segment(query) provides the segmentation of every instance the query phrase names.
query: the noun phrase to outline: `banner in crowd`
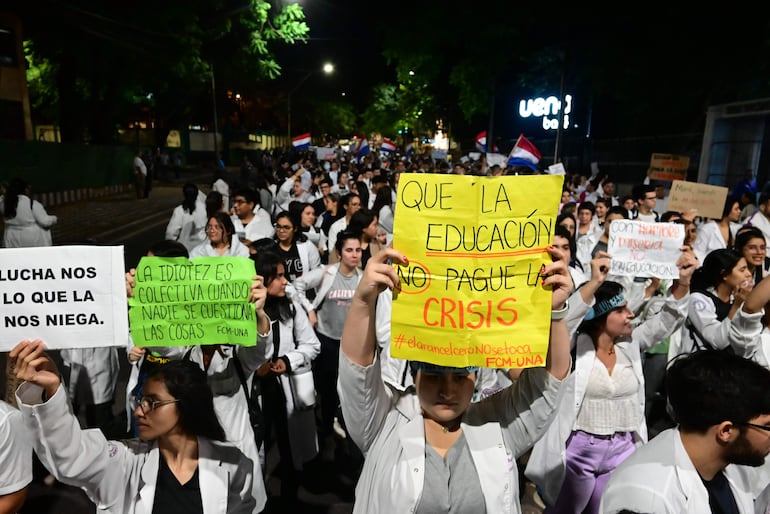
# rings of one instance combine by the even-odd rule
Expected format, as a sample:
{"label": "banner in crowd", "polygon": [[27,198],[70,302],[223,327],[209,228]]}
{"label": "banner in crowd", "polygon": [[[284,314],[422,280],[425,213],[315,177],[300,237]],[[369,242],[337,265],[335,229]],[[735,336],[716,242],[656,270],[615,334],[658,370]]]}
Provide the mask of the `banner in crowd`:
{"label": "banner in crowd", "polygon": [[0,351],[9,351],[22,339],[42,339],[50,349],[64,349],[115,346],[126,346],[128,333],[123,251],[123,246],[83,246],[67,246],[2,249],[0,267],[0,299],[2,306],[0,313]]}
{"label": "banner in crowd", "polygon": [[255,272],[253,260],[241,257],[198,257],[191,261],[185,258],[143,257],[137,266],[133,296],[129,300],[129,315],[132,340],[136,346],[179,346],[209,344],[237,344],[245,346],[254,346],[257,340],[256,317],[253,305],[249,303],[250,289]]}
{"label": "banner in crowd", "polygon": [[650,166],[648,175],[651,180],[660,180],[665,181],[682,180],[686,179],[687,173],[689,166],[690,158],[686,156],[667,154],[654,153],[651,157]]}
{"label": "banner in crowd", "polygon": [[706,218],[721,219],[725,201],[728,194],[728,188],[724,187],[685,181],[681,180],[674,180],[672,184],[666,209],[681,212],[685,212],[691,209],[696,209],[698,215]]}
{"label": "banner in crowd", "polygon": [[542,268],[551,261],[546,249],[552,242],[564,177],[545,175],[485,177],[429,174],[402,174],[399,184],[394,230],[394,246],[408,256],[408,265],[396,267],[402,287],[394,296],[391,327],[391,352],[394,357],[452,366],[476,365],[493,368],[514,368],[544,366],[550,332],[551,292],[542,287]]}
{"label": "banner in crowd", "polygon": [[636,220],[621,220],[613,220],[610,226],[608,246],[608,253],[612,256],[610,273],[625,276],[638,277],[651,277],[675,279],[679,277],[679,273],[676,263],[681,253],[680,248],[684,241],[684,225],[675,223],[647,222]]}

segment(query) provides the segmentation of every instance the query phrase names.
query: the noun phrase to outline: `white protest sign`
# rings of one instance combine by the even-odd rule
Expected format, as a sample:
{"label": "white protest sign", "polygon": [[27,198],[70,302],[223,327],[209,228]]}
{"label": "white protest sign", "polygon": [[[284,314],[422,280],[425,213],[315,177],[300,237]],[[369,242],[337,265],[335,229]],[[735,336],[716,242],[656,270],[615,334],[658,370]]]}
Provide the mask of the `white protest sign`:
{"label": "white protest sign", "polygon": [[613,220],[610,226],[608,249],[608,253],[612,256],[610,273],[625,276],[668,278],[674,279],[679,277],[679,272],[676,263],[681,253],[680,248],[684,241],[684,225],[673,223],[665,223],[655,222],[649,223],[636,220]]}
{"label": "white protest sign", "polygon": [[559,162],[552,165],[548,166],[547,171],[549,174],[556,175],[566,175],[566,170],[563,164],[564,163]]}
{"label": "white protest sign", "polygon": [[486,156],[487,163],[489,166],[498,165],[504,168],[507,164],[507,156],[497,153],[487,153]]}
{"label": "white protest sign", "polygon": [[316,154],[317,160],[321,161],[326,160],[334,160],[336,157],[335,149],[331,147],[316,147]]}
{"label": "white protest sign", "polygon": [[88,246],[84,245],[26,248],[0,249],[0,351],[10,351],[20,340],[37,338],[42,339],[50,349],[126,346],[128,334],[127,302],[125,288],[125,272],[122,246]]}

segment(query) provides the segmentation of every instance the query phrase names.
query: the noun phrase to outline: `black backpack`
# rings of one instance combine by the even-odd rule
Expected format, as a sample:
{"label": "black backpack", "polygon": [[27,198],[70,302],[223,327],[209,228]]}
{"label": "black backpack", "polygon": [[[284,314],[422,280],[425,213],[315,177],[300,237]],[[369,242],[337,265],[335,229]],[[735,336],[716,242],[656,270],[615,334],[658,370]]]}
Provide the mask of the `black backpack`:
{"label": "black backpack", "polygon": [[[685,326],[689,331],[691,337],[695,344],[696,351],[708,350],[717,351],[726,351],[734,354],[734,350],[730,347],[723,349],[717,349],[708,341],[703,336],[695,327],[688,316],[685,322]],[[720,322],[726,318],[732,306],[731,304],[723,301],[711,292],[703,290],[692,291],[697,292],[711,299],[715,307],[717,318]]]}

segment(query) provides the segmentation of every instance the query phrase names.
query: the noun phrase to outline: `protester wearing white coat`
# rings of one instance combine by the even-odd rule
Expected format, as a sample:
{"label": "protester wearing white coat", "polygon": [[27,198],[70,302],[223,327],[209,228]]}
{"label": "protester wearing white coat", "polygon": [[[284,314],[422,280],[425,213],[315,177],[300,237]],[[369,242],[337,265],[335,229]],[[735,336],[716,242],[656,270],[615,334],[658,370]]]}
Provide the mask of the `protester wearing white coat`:
{"label": "protester wearing white coat", "polygon": [[[50,230],[58,221],[57,216],[49,215],[41,204],[29,196],[29,186],[20,179],[14,179],[10,184],[4,199],[3,210],[5,230],[3,240],[3,246],[7,248],[16,248],[46,246],[52,246],[52,238]],[[11,208],[15,201],[15,208]]]}
{"label": "protester wearing white coat", "polygon": [[[553,287],[552,306],[562,306],[553,315],[546,368],[525,369],[517,384],[479,402],[471,404],[474,370],[465,368],[449,368],[421,363],[416,373],[416,389],[403,392],[392,389],[382,379],[373,317],[379,291],[386,287],[399,287],[396,271],[386,261],[404,263],[407,259],[394,249],[387,248],[369,260],[350,309],[343,334],[338,388],[349,434],[365,455],[364,466],[356,488],[355,513],[380,513],[429,511],[440,504],[443,512],[453,507],[471,509],[470,502],[477,506],[483,502],[485,511],[491,513],[521,513],[515,459],[526,451],[541,434],[553,414],[561,380],[569,371],[569,345],[566,326],[561,316],[568,310],[564,304],[572,284],[558,250],[551,251],[557,261],[545,268],[545,287]],[[428,473],[432,462],[441,467],[442,455],[435,446],[441,441],[449,445],[449,437],[455,441],[444,454],[449,457],[460,451],[457,470],[447,469],[448,479]],[[447,398],[441,409],[431,407],[442,398]],[[457,494],[447,498],[446,489]]]}
{"label": "protester wearing white coat", "polygon": [[[631,457],[614,471],[602,498],[600,509],[601,514],[618,514],[622,512],[640,512],[660,514],[674,514],[689,513],[696,514],[713,512],[709,502],[709,494],[682,443],[678,429],[674,428],[662,432],[644,446],[643,452]],[[749,514],[766,511],[755,510],[755,501],[758,497],[757,469],[738,465],[729,465],[724,470],[740,514]]]}
{"label": "protester wearing white coat", "polygon": [[[100,511],[127,514],[152,514],[155,506],[175,501],[179,490],[165,480],[191,482],[191,488],[178,496],[193,505],[197,502],[203,514],[245,514],[254,512],[255,502],[251,494],[252,464],[239,449],[224,441],[224,434],[211,405],[211,393],[206,386],[202,374],[190,365],[166,366],[163,375],[152,377],[135,410],[141,415],[143,433],[150,442],[135,440],[121,442],[107,440],[100,430],[82,430],[77,419],[69,409],[64,390],[52,362],[43,354],[44,346],[41,341],[22,341],[11,351],[10,358],[16,359],[17,376],[26,382],[18,387],[16,394],[27,429],[31,432],[37,454],[46,468],[60,481],[83,489]],[[173,390],[182,395],[167,400]],[[191,412],[194,407],[199,409],[195,416]]]}
{"label": "protester wearing white coat", "polygon": [[[584,439],[600,439],[608,448],[602,464],[611,464],[623,459],[629,447],[638,446],[648,441],[645,414],[645,391],[640,352],[657,344],[680,327],[684,321],[689,300],[689,284],[668,297],[659,314],[633,329],[629,335],[617,335],[615,326],[608,331],[609,317],[617,309],[628,309],[627,301],[622,297],[622,287],[613,282],[603,282],[610,265],[601,263],[607,260],[602,256],[592,261],[592,280],[572,296],[583,298],[583,302],[572,302],[571,309],[578,309],[598,320],[598,325],[573,338],[576,354],[573,373],[565,380],[556,417],[545,434],[534,446],[525,473],[542,491],[541,495],[547,504],[561,508],[570,508],[569,504],[579,499],[588,503],[581,508],[599,508],[595,497],[600,491],[608,472],[597,473],[594,484],[581,482],[584,469],[598,464],[587,460],[579,466],[574,465],[574,460],[584,457],[580,453]],[[606,385],[599,382],[607,362],[614,363],[612,377],[617,376],[629,366],[632,376],[620,375],[625,381],[616,383],[610,378],[614,388],[626,387],[626,383],[636,383],[636,393],[606,400],[595,392]],[[609,410],[602,415],[596,406],[584,414],[587,418],[579,418],[590,384],[594,393],[591,406],[605,401],[608,409],[622,409],[623,414],[607,419]],[[597,291],[605,296],[619,289],[621,293],[597,303],[586,313],[585,297],[590,287],[590,297]],[[680,269],[680,274],[688,279],[694,268],[692,259],[681,261],[688,267]],[[608,433],[584,429],[578,421],[590,427],[601,427]],[[601,357],[597,349],[598,341],[612,343],[609,347],[602,346]],[[571,473],[568,473],[568,457],[572,460]],[[570,445],[573,434],[580,438]],[[618,422],[624,427],[619,432]],[[599,333],[591,332],[598,327]]]}

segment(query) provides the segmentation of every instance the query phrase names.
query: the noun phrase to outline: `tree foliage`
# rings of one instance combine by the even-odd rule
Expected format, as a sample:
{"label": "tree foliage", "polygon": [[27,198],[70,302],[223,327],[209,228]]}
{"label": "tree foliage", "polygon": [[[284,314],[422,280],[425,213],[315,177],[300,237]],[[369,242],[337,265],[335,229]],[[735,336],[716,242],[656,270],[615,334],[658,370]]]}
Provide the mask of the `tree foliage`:
{"label": "tree foliage", "polygon": [[159,126],[177,125],[196,116],[196,105],[211,87],[212,63],[214,71],[223,70],[222,76],[227,77],[233,69],[253,81],[268,80],[280,75],[281,67],[274,57],[276,45],[300,43],[308,32],[301,5],[295,4],[284,5],[266,0],[166,0],[162,2],[103,2],[96,0],[70,0],[65,3],[49,0],[31,3],[24,0],[12,0],[9,10],[22,16],[29,58],[41,71],[36,80],[53,80],[57,95],[46,93],[51,83],[31,88],[33,103],[39,105],[58,100],[58,117],[52,121],[60,123],[63,140],[106,143],[114,140],[118,123],[128,119],[154,118]]}

